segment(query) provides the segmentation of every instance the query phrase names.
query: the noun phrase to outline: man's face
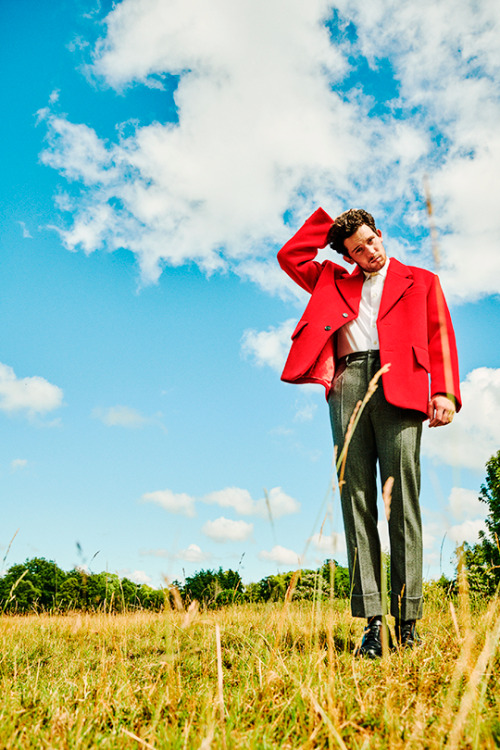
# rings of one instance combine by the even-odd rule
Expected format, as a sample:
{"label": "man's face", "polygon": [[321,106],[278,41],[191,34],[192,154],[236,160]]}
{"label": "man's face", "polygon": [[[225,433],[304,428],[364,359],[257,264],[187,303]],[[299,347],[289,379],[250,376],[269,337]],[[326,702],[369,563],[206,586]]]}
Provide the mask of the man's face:
{"label": "man's face", "polygon": [[347,252],[345,259],[349,262],[355,262],[364,271],[371,273],[377,272],[385,265],[387,258],[385,250],[382,241],[382,235],[379,229],[374,231],[364,223],[354,234],[344,240],[344,246]]}

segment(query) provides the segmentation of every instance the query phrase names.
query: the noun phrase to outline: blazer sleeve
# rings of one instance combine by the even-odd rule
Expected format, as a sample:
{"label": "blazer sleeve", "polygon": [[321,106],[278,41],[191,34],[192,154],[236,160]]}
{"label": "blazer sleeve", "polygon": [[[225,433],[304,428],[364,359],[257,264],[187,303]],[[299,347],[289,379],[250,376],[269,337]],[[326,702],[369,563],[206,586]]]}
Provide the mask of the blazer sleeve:
{"label": "blazer sleeve", "polygon": [[329,230],[334,222],[331,218],[322,208],[318,208],[306,221],[296,233],[282,248],[278,254],[278,261],[282,269],[298,284],[308,292],[312,292],[323,269],[323,265],[315,260],[319,248],[324,248],[327,243],[327,237]]}
{"label": "blazer sleeve", "polygon": [[438,277],[434,276],[428,299],[428,346],[430,362],[431,382],[431,397],[441,393],[455,399],[457,412],[461,409],[461,399],[457,349],[455,335],[450,315]]}

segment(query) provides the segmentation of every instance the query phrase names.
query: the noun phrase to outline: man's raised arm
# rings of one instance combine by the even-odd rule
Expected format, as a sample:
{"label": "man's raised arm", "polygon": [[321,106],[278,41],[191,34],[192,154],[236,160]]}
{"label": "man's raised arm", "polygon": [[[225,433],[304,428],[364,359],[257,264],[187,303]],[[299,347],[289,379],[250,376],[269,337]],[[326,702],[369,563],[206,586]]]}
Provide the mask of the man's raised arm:
{"label": "man's raised arm", "polygon": [[327,243],[328,233],[333,223],[332,219],[322,208],[318,208],[306,221],[296,233],[282,248],[278,254],[278,261],[282,269],[298,284],[308,292],[312,293],[322,269],[322,265],[314,260],[319,248],[324,248]]}

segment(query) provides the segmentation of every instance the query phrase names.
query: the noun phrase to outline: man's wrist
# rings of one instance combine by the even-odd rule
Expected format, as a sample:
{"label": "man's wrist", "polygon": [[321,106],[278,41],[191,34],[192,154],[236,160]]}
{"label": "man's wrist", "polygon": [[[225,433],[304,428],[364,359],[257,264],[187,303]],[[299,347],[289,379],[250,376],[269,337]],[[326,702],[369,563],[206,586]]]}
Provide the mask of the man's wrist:
{"label": "man's wrist", "polygon": [[437,393],[436,393],[431,396],[431,400],[438,397],[444,397],[446,398],[453,403],[456,408],[456,398],[453,394],[449,393],[439,392]]}

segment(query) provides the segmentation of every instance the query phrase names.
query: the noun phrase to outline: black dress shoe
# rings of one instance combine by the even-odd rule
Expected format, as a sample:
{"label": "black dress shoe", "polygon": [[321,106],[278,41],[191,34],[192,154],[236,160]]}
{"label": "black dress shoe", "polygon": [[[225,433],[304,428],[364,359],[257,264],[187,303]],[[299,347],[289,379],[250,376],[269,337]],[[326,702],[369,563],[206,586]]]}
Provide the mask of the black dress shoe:
{"label": "black dress shoe", "polygon": [[355,656],[363,656],[372,659],[378,658],[382,656],[382,642],[381,638],[382,620],[382,616],[376,616],[368,619],[367,625],[364,630],[363,638],[360,646],[355,650]]}
{"label": "black dress shoe", "polygon": [[421,640],[416,631],[416,620],[402,620],[396,619],[395,626],[396,639],[398,644],[403,647],[413,648],[413,647],[421,642]]}

